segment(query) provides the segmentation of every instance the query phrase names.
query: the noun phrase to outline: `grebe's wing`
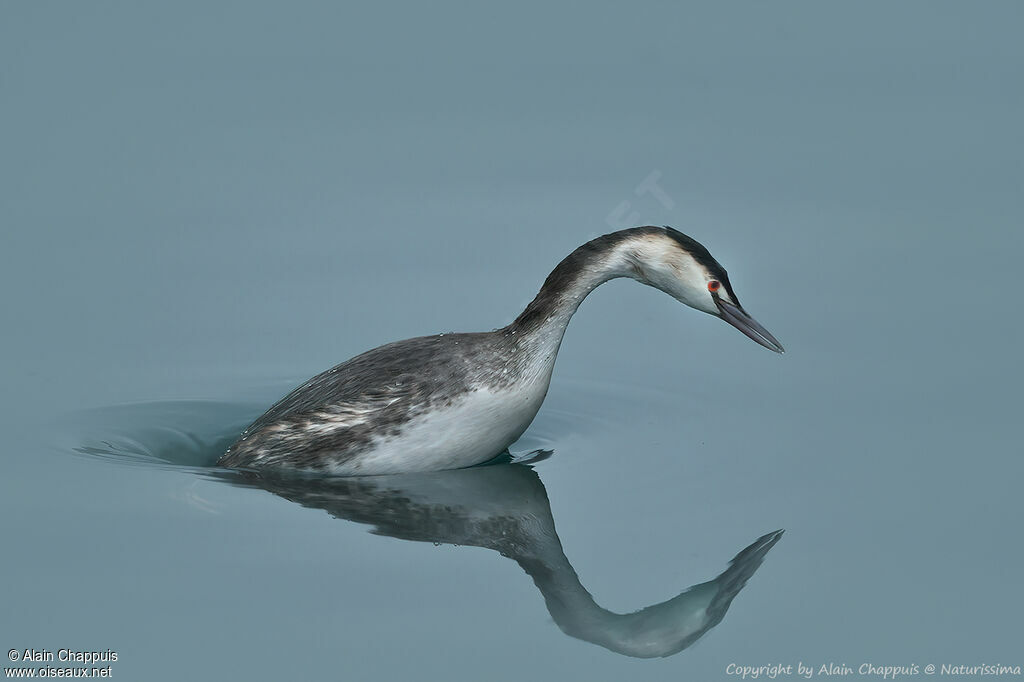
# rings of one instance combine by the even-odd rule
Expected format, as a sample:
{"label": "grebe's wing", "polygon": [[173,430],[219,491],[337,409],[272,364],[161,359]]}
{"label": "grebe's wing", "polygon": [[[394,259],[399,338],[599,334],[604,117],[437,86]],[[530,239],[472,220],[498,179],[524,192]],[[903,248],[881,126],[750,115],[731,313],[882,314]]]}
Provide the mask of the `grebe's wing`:
{"label": "grebe's wing", "polygon": [[324,465],[323,453],[330,452],[335,463],[355,454],[369,444],[374,435],[385,435],[437,400],[451,394],[462,381],[465,365],[453,349],[458,347],[458,338],[470,335],[447,335],[415,338],[382,346],[355,357],[308,380],[271,407],[245,430],[219,461],[222,466],[233,467],[285,465],[293,468],[318,469]]}

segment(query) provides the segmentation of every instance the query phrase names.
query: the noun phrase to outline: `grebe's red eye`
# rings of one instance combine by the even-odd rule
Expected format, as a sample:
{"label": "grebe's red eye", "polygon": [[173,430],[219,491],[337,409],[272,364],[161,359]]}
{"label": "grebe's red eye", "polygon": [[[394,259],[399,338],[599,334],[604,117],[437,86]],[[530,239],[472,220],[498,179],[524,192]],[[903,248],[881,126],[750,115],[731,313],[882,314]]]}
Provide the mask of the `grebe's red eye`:
{"label": "grebe's red eye", "polygon": [[709,291],[713,293],[718,291],[720,288],[720,282],[714,280],[709,281],[707,286]]}

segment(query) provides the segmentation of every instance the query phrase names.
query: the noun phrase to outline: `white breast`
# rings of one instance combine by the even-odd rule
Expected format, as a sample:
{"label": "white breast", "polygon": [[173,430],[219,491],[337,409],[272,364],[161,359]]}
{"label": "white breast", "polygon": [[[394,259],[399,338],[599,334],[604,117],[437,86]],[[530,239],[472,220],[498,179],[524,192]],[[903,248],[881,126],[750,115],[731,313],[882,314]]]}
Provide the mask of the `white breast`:
{"label": "white breast", "polygon": [[507,388],[495,388],[482,385],[456,398],[450,406],[438,407],[421,413],[402,426],[398,435],[377,437],[370,449],[358,453],[352,459],[327,466],[327,472],[339,475],[369,475],[440,470],[466,467],[486,461],[499,454],[521,436],[536,415],[546,395],[550,374],[527,384],[519,383]]}

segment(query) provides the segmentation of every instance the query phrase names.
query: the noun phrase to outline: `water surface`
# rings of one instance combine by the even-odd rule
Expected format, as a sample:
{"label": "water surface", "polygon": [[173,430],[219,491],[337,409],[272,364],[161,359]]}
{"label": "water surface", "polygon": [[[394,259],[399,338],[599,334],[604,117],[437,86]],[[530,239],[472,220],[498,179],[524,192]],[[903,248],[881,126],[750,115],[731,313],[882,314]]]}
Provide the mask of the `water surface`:
{"label": "water surface", "polygon": [[[1,504],[4,594],[0,645],[118,651],[118,679],[727,679],[728,664],[1024,664],[1019,657],[1021,476],[1018,423],[1024,326],[1015,311],[1020,285],[1023,92],[1019,5],[926,3],[733,7],[715,5],[479,8],[437,4],[382,11],[321,4],[166,5],[7,7],[0,25],[3,348]],[[512,455],[552,451],[530,465],[505,463],[423,481],[291,490],[214,470],[214,456],[246,422],[307,377],[378,344],[428,333],[494,329],[514,319],[558,260],[584,240],[625,224],[670,224],[702,241],[725,266],[744,306],[787,346],[781,358],[753,344],[729,326],[629,281],[598,288],[570,324],[545,406]],[[637,623],[615,630],[638,609],[704,593],[709,605],[654,623],[680,653],[643,660],[620,650]],[[474,478],[521,498],[516,504],[473,499]],[[519,555],[487,533],[502,528],[517,534]],[[732,599],[719,623],[713,605],[717,593]],[[445,517],[429,511],[443,490]]]}

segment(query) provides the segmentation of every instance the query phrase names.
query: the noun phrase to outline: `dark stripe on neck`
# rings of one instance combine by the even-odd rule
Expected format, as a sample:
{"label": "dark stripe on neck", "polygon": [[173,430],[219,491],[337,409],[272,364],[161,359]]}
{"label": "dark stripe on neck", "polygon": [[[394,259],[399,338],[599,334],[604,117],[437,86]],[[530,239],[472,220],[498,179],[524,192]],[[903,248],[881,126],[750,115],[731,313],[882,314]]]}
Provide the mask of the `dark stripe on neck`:
{"label": "dark stripe on neck", "polygon": [[559,303],[589,265],[598,260],[625,240],[644,234],[665,233],[663,228],[648,226],[628,229],[603,235],[584,244],[576,249],[558,264],[546,279],[538,294],[520,315],[506,329],[511,331],[524,332],[538,328],[557,308]]}
{"label": "dark stripe on neck", "polygon": [[734,302],[739,303],[732,289],[727,273],[704,246],[690,237],[670,227],[643,226],[623,230],[603,235],[580,246],[559,263],[549,275],[535,298],[505,331],[528,332],[539,327],[555,312],[567,293],[576,283],[580,275],[592,264],[626,240],[649,235],[665,236],[675,241],[683,250],[687,252],[715,278],[721,282]]}

